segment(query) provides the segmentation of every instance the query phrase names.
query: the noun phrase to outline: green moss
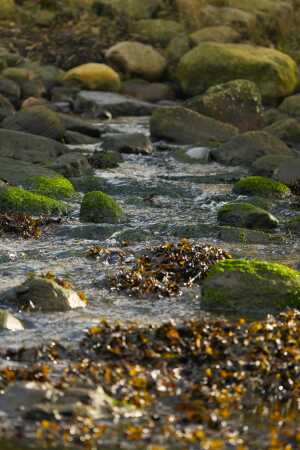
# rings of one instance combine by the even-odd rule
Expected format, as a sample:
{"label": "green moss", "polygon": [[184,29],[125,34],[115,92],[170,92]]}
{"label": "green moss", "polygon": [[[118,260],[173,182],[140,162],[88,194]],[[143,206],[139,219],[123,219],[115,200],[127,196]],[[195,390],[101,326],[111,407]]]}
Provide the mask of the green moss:
{"label": "green moss", "polygon": [[0,190],[0,212],[25,212],[33,214],[66,214],[69,209],[67,205],[59,200],[55,200],[46,196],[30,192],[24,189],[16,187],[11,187]]}
{"label": "green moss", "polygon": [[85,194],[81,205],[80,216],[81,221],[89,221],[97,223],[106,222],[113,223],[119,221],[123,214],[122,208],[118,204],[113,198],[106,194],[100,191],[93,191]]}
{"label": "green moss", "polygon": [[278,222],[277,218],[267,211],[250,203],[238,202],[233,202],[225,205],[219,209],[217,217],[220,224],[225,225],[229,225],[237,227],[247,228],[262,229],[272,229],[277,227],[279,222]]}
{"label": "green moss", "polygon": [[54,177],[39,176],[35,176],[27,179],[25,185],[31,190],[39,194],[45,195],[50,197],[59,199],[66,198],[70,198],[74,196],[75,190],[72,183],[67,179],[62,176]]}
{"label": "green moss", "polygon": [[267,197],[276,197],[283,198],[289,196],[291,193],[290,189],[285,185],[271,179],[259,176],[252,176],[243,178],[238,182],[234,186],[233,191],[238,194],[253,195],[259,195]]}

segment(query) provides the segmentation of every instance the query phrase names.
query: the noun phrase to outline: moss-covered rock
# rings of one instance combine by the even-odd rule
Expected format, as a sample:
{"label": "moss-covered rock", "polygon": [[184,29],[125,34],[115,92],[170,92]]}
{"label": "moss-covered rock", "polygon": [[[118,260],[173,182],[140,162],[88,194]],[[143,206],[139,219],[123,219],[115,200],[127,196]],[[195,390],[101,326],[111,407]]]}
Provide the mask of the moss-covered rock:
{"label": "moss-covered rock", "polygon": [[159,5],[159,0],[143,0],[142,2],[139,0],[95,0],[93,6],[95,11],[100,15],[107,15],[115,17],[125,17],[132,20],[149,19],[152,15],[157,9]]}
{"label": "moss-covered rock", "polygon": [[282,102],[279,107],[279,111],[293,117],[299,117],[300,115],[300,94],[296,94],[298,95],[293,95],[286,98]]}
{"label": "moss-covered rock", "polygon": [[277,219],[271,214],[267,211],[252,204],[243,202],[236,202],[232,203],[229,203],[225,205],[218,210],[218,222],[222,225],[228,225],[236,227],[242,227],[253,229],[272,229],[277,227],[279,223]]}
{"label": "moss-covered rock", "polygon": [[66,204],[58,200],[55,200],[46,196],[30,192],[24,189],[16,187],[8,187],[0,190],[0,211],[5,213],[8,212],[24,212],[38,215],[41,214],[66,214],[69,209]]}
{"label": "moss-covered rock", "polygon": [[86,193],[82,201],[80,212],[80,219],[82,222],[86,222],[103,223],[101,222],[113,223],[118,222],[123,215],[122,209],[114,199],[108,195],[100,191],[95,191]]}
{"label": "moss-covered rock", "polygon": [[252,82],[248,80],[236,80],[214,86],[208,89],[204,95],[191,98],[185,103],[186,107],[193,109],[200,113],[207,115],[223,122],[237,126],[242,131],[246,131],[261,128],[263,122],[262,117],[262,102],[261,95],[256,85]]}
{"label": "moss-covered rock", "polygon": [[259,230],[251,230],[244,228],[235,227],[229,226],[224,226],[219,230],[218,238],[226,242],[242,244],[246,245],[259,244],[265,245],[270,243],[279,242],[281,237]]}
{"label": "moss-covered rock", "polygon": [[98,151],[94,152],[90,159],[90,162],[93,167],[99,169],[108,169],[118,167],[119,164],[123,161],[123,157],[121,155],[118,151],[110,150],[106,150],[108,151]]}
{"label": "moss-covered rock", "polygon": [[258,87],[264,99],[272,99],[286,96],[292,93],[298,84],[298,72],[296,63],[287,55],[273,49],[242,44],[229,44],[206,42],[200,44],[185,55],[184,55],[179,64],[177,72],[177,76],[184,94],[191,96],[201,94],[211,86],[236,79],[247,79],[254,82]]}
{"label": "moss-covered rock", "polygon": [[121,83],[120,78],[117,72],[110,67],[104,64],[92,63],[88,63],[73,68],[68,71],[64,76],[64,81],[77,83],[86,89],[91,90],[99,90],[115,92],[119,91],[121,87]]}
{"label": "moss-covered rock", "polygon": [[250,311],[261,313],[279,311],[287,307],[300,308],[300,272],[294,270],[282,264],[272,263],[256,260],[237,260],[233,259],[219,262],[208,271],[208,275],[203,284],[203,289],[202,304],[204,308],[211,309],[215,309],[230,310],[238,312]]}
{"label": "moss-covered rock", "polygon": [[190,35],[191,42],[196,46],[203,42],[209,41],[211,42],[232,43],[237,42],[241,40],[241,33],[229,26],[225,26],[219,25],[221,26],[216,26],[206,27],[192,33]]}
{"label": "moss-covered rock", "polygon": [[185,32],[184,26],[180,23],[172,20],[158,19],[146,19],[135,22],[131,25],[130,30],[135,38],[144,42],[155,45],[159,45],[164,48],[171,40],[179,34]]}
{"label": "moss-covered rock", "polygon": [[273,180],[269,178],[258,176],[248,176],[250,177],[245,177],[240,180],[234,185],[233,190],[234,193],[245,195],[258,195],[264,197],[268,197],[283,198],[288,197],[291,193],[290,189],[284,184]]}
{"label": "moss-covered rock", "polygon": [[74,197],[75,191],[73,184],[67,179],[61,176],[56,177],[38,176],[34,176],[27,179],[25,183],[25,187],[39,194],[45,195],[49,197],[58,199],[69,198]]}
{"label": "moss-covered rock", "polygon": [[279,138],[285,142],[292,145],[300,143],[300,124],[297,119],[290,118],[286,118],[275,122],[267,127],[264,128],[265,131]]}
{"label": "moss-covered rock", "polygon": [[167,66],[166,59],[155,49],[151,46],[134,41],[124,41],[118,43],[107,50],[106,57],[109,63],[116,67],[128,76],[140,76],[150,81],[154,81],[160,79]]}
{"label": "moss-covered rock", "polygon": [[256,175],[272,178],[275,170],[285,161],[293,158],[292,156],[288,156],[282,155],[278,154],[280,155],[269,155],[263,156],[254,161],[253,165],[252,166],[252,172]]}
{"label": "moss-covered rock", "polygon": [[60,141],[63,139],[65,131],[58,114],[52,110],[44,106],[34,106],[27,109],[23,109],[3,120],[1,124],[2,128],[18,131],[32,134],[42,136]]}
{"label": "moss-covered rock", "polygon": [[172,65],[168,69],[168,75],[169,79],[173,80],[174,76],[174,66],[176,67],[180,59],[189,51],[191,47],[189,38],[186,33],[182,33],[172,39],[169,43],[165,50],[165,52],[168,62]]}
{"label": "moss-covered rock", "polygon": [[0,93],[5,97],[11,101],[14,105],[20,100],[21,96],[21,89],[19,85],[11,79],[2,77],[0,75]]}
{"label": "moss-covered rock", "polygon": [[238,130],[234,127],[198,113],[189,109],[177,106],[179,107],[162,107],[155,110],[151,117],[150,124],[151,135],[156,138],[163,138],[177,143],[188,144],[209,145],[215,142],[223,142],[238,134]]}
{"label": "moss-covered rock", "polygon": [[0,19],[7,19],[11,18],[15,15],[16,11],[16,5],[14,1],[15,0],[1,0],[0,11]]}

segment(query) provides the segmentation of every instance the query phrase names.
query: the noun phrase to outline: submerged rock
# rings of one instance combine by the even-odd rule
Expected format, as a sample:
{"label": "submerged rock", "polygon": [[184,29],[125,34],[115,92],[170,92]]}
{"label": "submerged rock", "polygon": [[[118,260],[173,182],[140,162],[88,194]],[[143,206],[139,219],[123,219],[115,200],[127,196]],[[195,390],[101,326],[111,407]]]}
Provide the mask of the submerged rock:
{"label": "submerged rock", "polygon": [[120,90],[121,86],[121,81],[119,76],[117,72],[110,67],[104,64],[92,63],[88,63],[72,68],[65,74],[64,79],[65,82],[76,82],[85,89],[116,92]]}
{"label": "submerged rock", "polygon": [[277,227],[279,223],[277,219],[272,214],[267,211],[252,204],[243,202],[245,203],[239,202],[241,203],[229,203],[225,205],[218,210],[218,220],[221,225],[228,225],[236,227],[241,227],[259,229],[272,229]]}
{"label": "submerged rock", "polygon": [[204,308],[211,309],[230,310],[240,312],[246,311],[267,312],[279,311],[287,307],[295,308],[299,308],[300,304],[300,272],[294,270],[281,264],[267,262],[256,260],[225,260],[218,263],[209,270],[207,278],[203,281],[203,291],[202,304]]}
{"label": "submerged rock", "polygon": [[119,221],[123,215],[122,209],[114,199],[108,195],[100,191],[94,191],[86,194],[83,198],[80,211],[80,219],[82,222],[86,222],[103,223],[101,222],[114,223],[119,222]]}

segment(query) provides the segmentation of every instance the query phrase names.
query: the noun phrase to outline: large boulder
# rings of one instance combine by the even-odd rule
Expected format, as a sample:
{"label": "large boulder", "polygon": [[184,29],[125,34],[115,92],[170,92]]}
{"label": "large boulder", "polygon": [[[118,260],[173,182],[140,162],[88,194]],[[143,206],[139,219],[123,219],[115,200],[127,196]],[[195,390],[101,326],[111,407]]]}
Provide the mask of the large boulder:
{"label": "large boulder", "polygon": [[272,135],[263,131],[250,131],[233,138],[222,146],[212,151],[212,156],[217,162],[228,165],[240,165],[251,166],[256,159],[266,155],[270,155],[293,156],[293,152],[284,142]]}
{"label": "large boulder", "polygon": [[109,63],[116,67],[121,71],[128,76],[132,75],[139,76],[146,79],[146,80],[153,81],[160,79],[167,66],[166,59],[156,50],[152,46],[133,41],[125,41],[117,44],[107,50],[106,57]]}
{"label": "large boulder", "polygon": [[222,225],[227,225],[237,227],[247,228],[254,229],[272,229],[277,227],[279,223],[277,219],[273,215],[267,211],[250,203],[239,202],[233,202],[225,205],[218,210],[218,222]]}
{"label": "large boulder", "polygon": [[198,113],[194,111],[178,106],[176,107],[162,107],[158,109],[152,114],[150,123],[151,135],[156,138],[166,139],[173,142],[184,144],[210,145],[216,142],[225,142],[238,134],[238,130],[234,127]]}
{"label": "large boulder", "polygon": [[260,92],[255,84],[248,80],[235,80],[226,83],[213,86],[207,90],[205,94],[191,98],[185,104],[185,106],[205,115],[209,116],[226,123],[230,123],[238,127],[242,131],[246,131],[261,128],[263,120],[262,117],[262,104]]}
{"label": "large boulder", "polygon": [[229,310],[237,312],[251,311],[257,313],[262,313],[279,311],[287,307],[294,308],[300,308],[300,272],[292,269],[282,264],[272,263],[256,260],[229,260],[219,262],[208,270],[208,275],[203,283],[202,300],[202,304],[204,308],[211,309]]}
{"label": "large boulder", "polygon": [[117,72],[110,67],[104,64],[92,63],[88,63],[73,68],[68,71],[64,76],[64,82],[75,82],[84,88],[90,90],[95,90],[110,91],[114,92],[119,91],[121,87],[121,83],[120,78]]}
{"label": "large boulder", "polygon": [[171,20],[159,19],[150,19],[146,20],[142,20],[138,21],[131,25],[130,30],[134,37],[144,42],[154,45],[159,45],[163,47],[167,46],[170,41],[179,34],[184,32],[185,30],[184,26],[180,23],[176,21]]}
{"label": "large boulder", "polygon": [[236,79],[247,79],[254,82],[258,87],[264,99],[270,100],[286,96],[293,93],[298,84],[298,71],[297,66],[293,59],[287,55],[273,49],[242,44],[228,44],[208,42],[203,42],[183,56],[178,66],[177,75],[179,81],[182,89],[185,94],[190,96],[201,94],[211,86]]}

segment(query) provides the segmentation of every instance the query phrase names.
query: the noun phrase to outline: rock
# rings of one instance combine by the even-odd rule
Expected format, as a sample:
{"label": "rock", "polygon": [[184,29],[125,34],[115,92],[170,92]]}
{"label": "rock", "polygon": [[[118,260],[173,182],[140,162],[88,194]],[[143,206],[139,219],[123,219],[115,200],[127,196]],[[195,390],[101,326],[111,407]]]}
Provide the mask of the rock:
{"label": "rock", "polygon": [[70,180],[75,187],[76,190],[85,193],[95,191],[105,191],[106,186],[105,185],[105,180],[103,179],[98,176],[88,175],[84,175],[86,176],[76,177],[72,177]]}
{"label": "rock", "polygon": [[159,5],[159,0],[143,0],[143,3],[139,0],[96,0],[94,3],[94,10],[100,15],[107,15],[119,17],[124,17],[128,19],[133,19],[137,20],[142,19],[147,19],[151,17],[154,12],[158,9]]}
{"label": "rock", "polygon": [[210,151],[208,148],[204,147],[191,147],[193,148],[185,149],[179,149],[175,151],[174,157],[178,160],[185,163],[208,163],[210,158]]}
{"label": "rock", "polygon": [[0,309],[0,330],[4,330],[5,329],[13,331],[17,331],[25,329],[24,328],[21,322],[8,311],[3,309]]}
{"label": "rock", "polygon": [[179,34],[184,32],[185,30],[184,26],[180,23],[176,21],[171,20],[159,19],[143,19],[145,20],[140,20],[134,23],[130,26],[130,31],[135,39],[154,45],[158,45],[161,47],[166,47],[171,40]]}
{"label": "rock", "polygon": [[294,234],[299,235],[300,235],[300,215],[297,215],[288,220],[288,221],[286,224],[287,229]]}
{"label": "rock", "polygon": [[20,285],[3,293],[1,300],[10,305],[13,305],[23,310],[33,312],[45,312],[50,313],[60,311],[67,311],[76,308],[81,308],[86,306],[86,302],[81,298],[68,282],[61,281],[51,276],[35,276],[28,279]]}
{"label": "rock", "polygon": [[75,189],[71,182],[67,179],[61,176],[51,177],[44,176],[38,175],[40,176],[32,176],[27,178],[24,184],[26,188],[36,193],[48,196],[49,197],[57,199],[66,199],[74,197],[75,193]]}
{"label": "rock", "polygon": [[238,130],[234,127],[185,108],[179,106],[177,107],[161,107],[154,112],[151,117],[150,124],[151,136],[155,138],[166,139],[173,142],[181,144],[209,145],[215,142],[225,142],[238,134]]}
{"label": "rock", "polygon": [[85,175],[92,174],[92,168],[89,162],[88,157],[80,152],[75,152],[74,152],[63,155],[59,157],[51,164],[49,166],[52,170],[56,171],[68,178],[73,177],[79,177]]}
{"label": "rock", "polygon": [[290,118],[285,118],[287,119],[280,120],[263,129],[267,132],[279,138],[285,142],[292,145],[300,143],[300,123],[296,119]]}
{"label": "rock", "polygon": [[92,166],[93,167],[97,169],[108,169],[117,167],[123,160],[123,158],[118,151],[112,150],[103,150],[101,151],[97,151],[93,153],[89,160]]}
{"label": "rock", "polygon": [[293,187],[299,184],[300,182],[300,158],[289,158],[279,164],[277,168],[274,172],[274,177],[279,181],[286,184],[287,185]]}
{"label": "rock", "polygon": [[119,222],[119,221],[123,215],[123,211],[116,201],[111,197],[104,193],[100,191],[95,191],[86,193],[82,201],[80,212],[80,219],[82,222],[86,222],[103,223],[101,222],[114,223]]}
{"label": "rock", "polygon": [[95,138],[73,131],[66,131],[65,134],[65,142],[67,145],[78,146],[87,145],[91,145],[95,144],[99,142],[99,139]]}
{"label": "rock", "polygon": [[206,309],[219,309],[240,312],[250,311],[262,313],[279,311],[287,307],[294,308],[299,308],[300,304],[300,273],[282,264],[272,263],[256,260],[241,260],[229,259],[220,262],[210,268],[207,276],[203,283],[203,292],[201,304]]}
{"label": "rock", "polygon": [[263,111],[263,123],[264,127],[267,127],[278,121],[288,118],[288,115],[284,113],[281,113],[278,109],[274,108],[268,108]]}
{"label": "rock", "polygon": [[81,134],[96,138],[99,138],[100,134],[99,126],[98,125],[94,123],[86,120],[79,117],[72,116],[67,114],[60,113],[59,116],[60,119],[64,128],[69,131],[81,133]]}
{"label": "rock", "polygon": [[23,109],[8,117],[1,122],[1,127],[7,129],[28,133],[35,135],[42,136],[60,141],[62,141],[64,136],[65,130],[60,120],[59,115],[47,107],[41,106],[34,106],[28,109]]}
{"label": "rock", "polygon": [[290,189],[284,184],[273,180],[269,178],[258,176],[250,176],[243,178],[234,185],[233,190],[234,193],[244,195],[257,195],[262,197],[279,198],[285,198],[291,195]]}
{"label": "rock", "polygon": [[250,230],[245,228],[241,228],[229,226],[220,227],[222,228],[219,233],[218,238],[226,242],[242,244],[249,245],[254,244],[258,244],[265,245],[271,243],[275,241],[276,242],[275,236],[260,230]]}
{"label": "rock", "polygon": [[27,162],[18,160],[11,158],[4,158],[0,157],[0,179],[5,179],[10,184],[24,185],[24,184],[29,177],[39,176],[52,177],[57,177],[58,173],[42,166],[43,165],[38,164],[34,164]]}
{"label": "rock", "polygon": [[15,109],[11,102],[4,96],[0,94],[0,122],[7,117],[11,115],[15,112]]}
{"label": "rock", "polygon": [[218,222],[222,225],[228,225],[236,227],[260,229],[272,229],[277,227],[279,223],[277,219],[271,214],[267,211],[261,208],[255,206],[249,203],[237,203],[229,203],[225,205],[218,210]]}
{"label": "rock", "polygon": [[214,86],[208,89],[204,95],[191,98],[185,104],[186,107],[194,110],[202,114],[209,116],[226,123],[229,123],[239,128],[240,131],[246,131],[261,128],[263,122],[262,117],[262,101],[260,92],[253,82],[246,80],[236,80]]}
{"label": "rock", "polygon": [[117,92],[121,89],[121,83],[120,78],[117,72],[110,67],[104,64],[92,63],[88,63],[75,67],[67,72],[64,76],[64,82],[75,82],[79,84],[82,88],[87,89],[92,91],[95,90]]}
{"label": "rock", "polygon": [[[189,51],[191,47],[189,38],[187,34],[185,33],[181,33],[181,34],[173,38],[169,43],[165,50],[165,54],[167,58],[167,60],[172,64],[170,65],[177,64],[180,59]],[[172,73],[171,74],[169,70],[168,71],[169,78],[173,79],[174,77]]]}
{"label": "rock", "polygon": [[153,151],[153,147],[149,137],[142,133],[120,133],[116,134],[106,134],[101,137],[101,146],[103,150],[108,150],[115,151],[123,153],[136,154],[151,154]]}
{"label": "rock", "polygon": [[190,34],[190,39],[192,44],[196,46],[203,42],[208,41],[213,42],[230,43],[237,42],[241,40],[241,33],[229,26],[225,26],[219,25],[221,26],[216,26],[206,27],[199,30]]}
{"label": "rock", "polygon": [[298,72],[296,63],[287,55],[273,49],[242,44],[227,44],[206,42],[199,45],[184,55],[179,64],[177,72],[177,76],[184,93],[189,96],[194,96],[203,93],[211,86],[233,80],[238,78],[250,80],[256,84],[265,100],[270,100],[286,96],[293,93],[298,83]]}
{"label": "rock", "polygon": [[281,140],[263,131],[249,131],[233,138],[228,142],[221,146],[220,148],[212,150],[212,156],[217,162],[228,165],[240,165],[251,166],[255,160],[263,156],[270,155],[293,156],[292,150]]}
{"label": "rock", "polygon": [[16,6],[14,0],[1,0],[0,19],[11,19],[16,13]]}
{"label": "rock", "polygon": [[280,104],[279,109],[280,112],[288,115],[294,117],[299,117],[300,115],[300,93],[296,95],[290,96],[284,99],[282,103]]}
{"label": "rock", "polygon": [[46,214],[66,214],[69,209],[67,205],[61,201],[52,199],[52,198],[42,195],[33,193],[18,187],[0,188],[0,211],[3,213],[7,213],[11,212],[18,213],[23,212],[37,215]]}
{"label": "rock", "polygon": [[106,58],[111,65],[115,66],[127,76],[139,76],[150,81],[155,81],[160,79],[167,66],[167,63],[164,57],[156,50],[152,46],[133,41],[124,41],[117,44],[107,50],[105,54]]}
{"label": "rock", "polygon": [[70,152],[70,150],[64,145],[54,140],[40,136],[30,134],[12,130],[0,129],[0,156],[35,163],[44,163],[56,158],[59,156]]}
{"label": "rock", "polygon": [[281,163],[287,160],[292,159],[293,161],[293,156],[288,156],[277,154],[279,155],[267,155],[257,159],[254,162],[251,169],[254,174],[267,177],[272,178],[275,170],[279,167]]}
{"label": "rock", "polygon": [[15,105],[20,100],[21,96],[21,89],[19,85],[15,82],[12,80],[8,78],[0,77],[0,94],[1,94],[8,99]]}
{"label": "rock", "polygon": [[120,116],[139,116],[150,115],[155,108],[157,107],[149,103],[136,100],[123,95],[112,93],[106,93],[90,91],[82,91],[77,94],[74,106],[76,112],[83,112],[95,117],[107,117],[111,116],[115,117]]}
{"label": "rock", "polygon": [[175,92],[171,85],[162,83],[151,83],[144,80],[137,79],[133,79],[124,82],[122,86],[122,94],[133,97],[139,100],[146,102],[158,102],[164,100],[175,100]]}

